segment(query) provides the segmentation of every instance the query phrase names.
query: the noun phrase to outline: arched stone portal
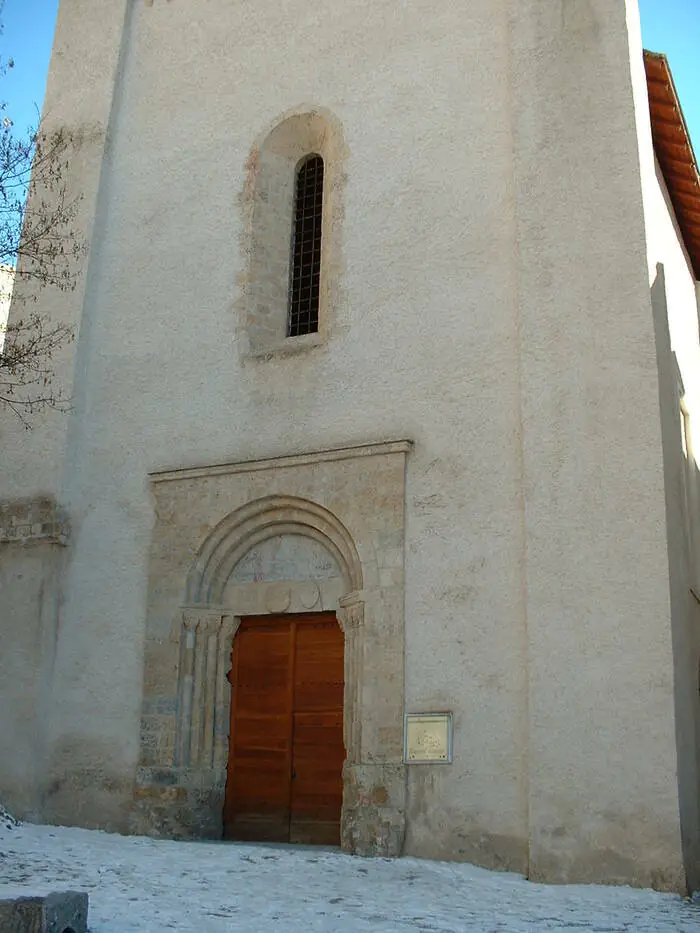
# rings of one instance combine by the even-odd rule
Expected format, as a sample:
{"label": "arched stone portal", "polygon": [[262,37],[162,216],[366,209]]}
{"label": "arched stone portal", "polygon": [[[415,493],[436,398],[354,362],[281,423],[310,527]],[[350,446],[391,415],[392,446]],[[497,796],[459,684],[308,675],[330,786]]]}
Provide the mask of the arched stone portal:
{"label": "arched stone portal", "polygon": [[201,546],[187,579],[186,597],[188,604],[221,604],[224,589],[236,565],[254,546],[273,536],[288,535],[307,536],[320,542],[334,557],[350,592],[362,591],[362,571],[358,554],[349,532],[331,512],[316,503],[295,497],[269,496],[247,504],[221,521]]}
{"label": "arched stone portal", "polygon": [[[228,754],[230,690],[227,678],[234,639],[242,617],[293,612],[334,611],[345,636],[345,663],[343,801],[340,838],[344,849],[358,854],[394,856],[401,853],[405,826],[405,770],[402,762],[403,698],[403,461],[407,446],[402,444],[388,456],[377,456],[376,465],[385,468],[373,477],[354,457],[386,452],[379,447],[322,464],[328,474],[346,473],[343,501],[354,484],[361,486],[347,509],[359,533],[351,534],[336,510],[307,496],[274,493],[251,498],[210,525],[190,554],[185,577],[184,600],[176,610],[170,643],[176,675],[169,740],[164,734],[165,716],[157,722],[149,698],[148,645],[142,733],[142,763],[137,779],[134,827],[140,830],[165,832],[169,835],[220,836]],[[157,523],[154,538],[160,545],[155,559],[164,554],[171,563],[175,536],[186,521],[176,504],[191,512],[195,502],[191,471],[180,471],[153,480],[157,515],[165,521]],[[376,496],[398,500],[384,522],[372,501]],[[308,485],[322,489],[328,482],[294,483],[288,471],[285,484],[295,492]],[[201,511],[213,502],[205,484],[202,488]],[[388,494],[381,486],[398,477],[401,483]],[[153,667],[163,670],[161,641],[159,658],[153,657]],[[152,594],[160,598],[163,585]],[[156,788],[166,783],[167,792]]]}

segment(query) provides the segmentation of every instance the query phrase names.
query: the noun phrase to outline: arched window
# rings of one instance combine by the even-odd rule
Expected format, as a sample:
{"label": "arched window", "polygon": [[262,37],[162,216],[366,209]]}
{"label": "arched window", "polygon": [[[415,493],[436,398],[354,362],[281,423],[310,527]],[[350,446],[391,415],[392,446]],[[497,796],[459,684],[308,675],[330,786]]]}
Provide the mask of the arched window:
{"label": "arched window", "polygon": [[303,159],[297,170],[295,189],[287,334],[291,337],[317,332],[319,328],[320,278],[321,272],[321,243],[322,233],[324,160],[319,154],[311,154]]}
{"label": "arched window", "polygon": [[325,343],[332,332],[340,306],[339,272],[342,268],[342,232],[345,148],[340,121],[329,111],[321,108],[288,115],[255,141],[247,161],[247,175],[241,198],[244,237],[240,241],[246,268],[239,277],[237,342],[242,357],[265,358],[304,353]]}

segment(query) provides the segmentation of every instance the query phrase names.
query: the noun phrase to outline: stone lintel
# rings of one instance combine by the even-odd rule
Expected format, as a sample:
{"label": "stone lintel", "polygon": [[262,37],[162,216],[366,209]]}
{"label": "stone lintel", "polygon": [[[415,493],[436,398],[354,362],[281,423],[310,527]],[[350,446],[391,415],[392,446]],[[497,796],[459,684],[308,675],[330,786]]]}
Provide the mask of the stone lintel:
{"label": "stone lintel", "polygon": [[160,483],[178,480],[185,480],[230,474],[255,472],[259,471],[310,465],[316,463],[337,461],[362,457],[368,457],[410,452],[414,442],[408,440],[398,440],[351,447],[319,451],[259,460],[235,462],[214,465],[153,472],[149,476],[152,483]]}

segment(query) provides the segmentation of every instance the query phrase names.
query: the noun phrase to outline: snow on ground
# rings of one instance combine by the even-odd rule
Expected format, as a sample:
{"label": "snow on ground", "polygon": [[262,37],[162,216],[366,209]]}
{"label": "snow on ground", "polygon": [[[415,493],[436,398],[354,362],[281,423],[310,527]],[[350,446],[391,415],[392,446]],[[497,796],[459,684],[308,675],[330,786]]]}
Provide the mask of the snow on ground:
{"label": "snow on ground", "polygon": [[574,930],[578,933],[699,933],[700,908],[679,897],[632,889],[594,886],[558,887],[530,884],[517,875],[494,873],[463,864],[405,860],[362,859],[323,849],[197,842],[179,842],[113,835],[87,830],[28,825],[14,827],[0,824],[0,897],[67,889],[88,891],[90,902],[89,926],[91,933],[163,933],[172,929],[187,933],[315,933],[409,933],[551,933]]}

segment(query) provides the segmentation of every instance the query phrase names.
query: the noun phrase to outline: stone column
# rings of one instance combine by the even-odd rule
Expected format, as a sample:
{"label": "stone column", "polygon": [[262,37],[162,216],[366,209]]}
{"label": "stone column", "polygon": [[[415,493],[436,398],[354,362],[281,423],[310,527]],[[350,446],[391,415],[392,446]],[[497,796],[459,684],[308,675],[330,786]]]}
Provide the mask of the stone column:
{"label": "stone column", "polygon": [[216,734],[223,708],[226,658],[221,646],[225,615],[221,611],[205,609],[186,609],[182,614],[178,684],[177,729],[175,766],[182,768],[209,772],[220,763],[220,755],[216,754],[217,747]]}
{"label": "stone column", "polygon": [[174,764],[179,767],[188,766],[190,757],[191,722],[194,673],[194,646],[197,622],[197,617],[188,613],[183,613],[180,634],[180,652],[178,672],[177,728],[175,746],[175,759]]}
{"label": "stone column", "polygon": [[365,713],[363,708],[364,656],[366,635],[365,628],[365,605],[362,593],[352,593],[339,601],[338,619],[345,636],[345,691],[344,734],[347,755],[343,770],[343,807],[341,821],[341,845],[345,851],[367,856],[397,857],[401,854],[405,833],[405,770],[401,757],[394,761],[380,761],[363,746],[362,726]]}
{"label": "stone column", "polygon": [[344,732],[344,740],[346,751],[346,765],[361,761],[361,698],[362,676],[362,629],[364,621],[364,602],[358,593],[353,593],[340,600],[337,615],[338,621],[345,636]]}

